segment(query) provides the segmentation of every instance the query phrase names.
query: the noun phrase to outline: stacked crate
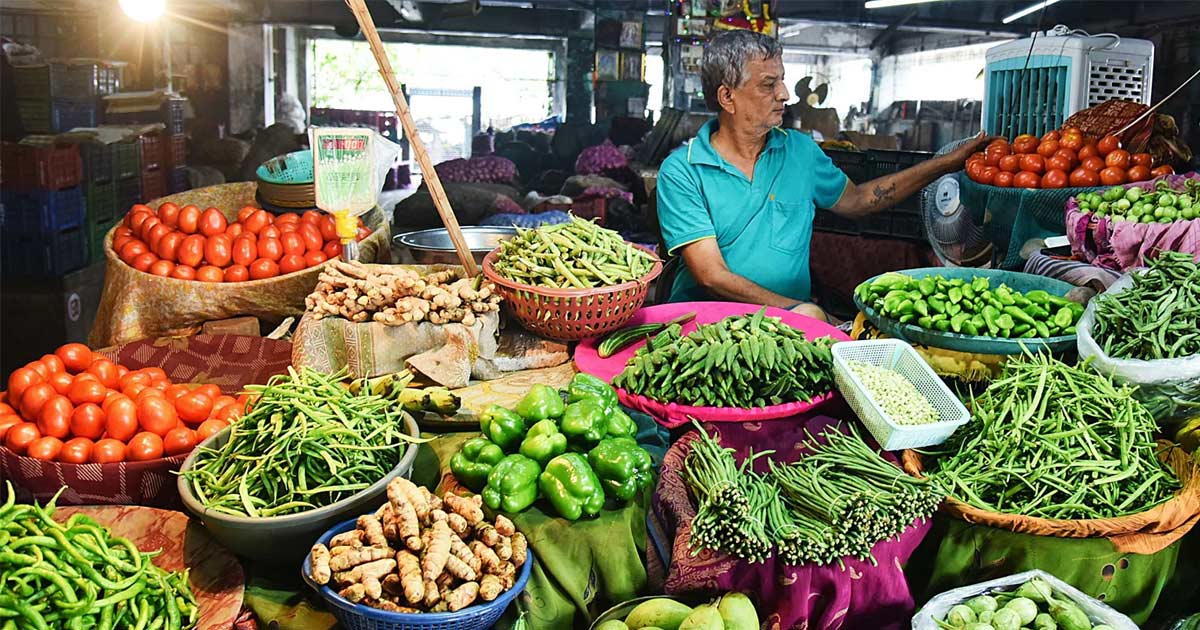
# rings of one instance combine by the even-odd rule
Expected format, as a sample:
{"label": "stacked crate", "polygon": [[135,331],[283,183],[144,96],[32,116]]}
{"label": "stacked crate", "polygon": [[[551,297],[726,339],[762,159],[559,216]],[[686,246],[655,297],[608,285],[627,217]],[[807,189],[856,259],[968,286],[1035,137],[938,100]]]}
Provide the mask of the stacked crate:
{"label": "stacked crate", "polygon": [[186,170],[187,142],[184,133],[185,99],[167,98],[157,105],[152,101],[142,108],[142,102],[135,102],[131,112],[129,104],[119,95],[107,100],[109,109],[105,116],[106,124],[123,125],[163,124],[165,128],[162,133],[144,134],[138,140],[141,165],[140,197],[143,202],[152,200],[173,192],[180,192],[187,187]]}
{"label": "stacked crate", "polygon": [[[814,221],[814,230],[852,235],[895,238],[922,243],[926,240],[921,212],[919,192],[896,203],[892,208],[858,220],[845,219],[825,209],[817,209]],[[824,149],[826,153],[837,167],[845,173],[852,182],[859,184],[903,170],[931,158],[933,154],[925,152],[878,150],[872,149],[864,152]]]}
{"label": "stacked crate", "polygon": [[167,136],[159,133],[152,133],[139,136],[138,141],[140,152],[141,170],[140,181],[141,201],[146,202],[166,195],[168,182],[167,177]]}
{"label": "stacked crate", "polygon": [[88,262],[88,237],[85,224],[86,213],[81,179],[82,167],[78,146],[47,144],[42,145],[6,143],[0,149],[0,169],[3,179],[0,189],[0,205],[4,206],[0,218],[0,234],[4,277],[57,277],[84,267]]}
{"label": "stacked crate", "polygon": [[124,211],[118,201],[116,179],[117,171],[115,162],[118,144],[87,143],[80,145],[83,167],[83,182],[86,211],[85,225],[89,244],[90,260],[94,262],[104,259],[103,242],[105,236],[120,219]]}
{"label": "stacked crate", "polygon": [[100,121],[100,100],[103,96],[114,93],[120,88],[119,67],[101,61],[84,60],[82,61],[58,62],[32,66],[17,66],[13,72],[18,97],[17,108],[25,132],[29,134],[43,134],[68,131],[77,127],[95,127]]}

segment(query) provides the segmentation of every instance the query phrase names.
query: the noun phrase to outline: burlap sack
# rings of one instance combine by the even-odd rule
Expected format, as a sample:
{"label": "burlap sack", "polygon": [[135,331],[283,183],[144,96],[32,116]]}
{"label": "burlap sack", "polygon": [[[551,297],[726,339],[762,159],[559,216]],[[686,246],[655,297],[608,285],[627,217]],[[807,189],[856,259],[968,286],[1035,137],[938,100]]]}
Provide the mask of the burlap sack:
{"label": "burlap sack", "polygon": [[[969,523],[985,525],[1010,531],[1035,535],[1071,538],[1107,538],[1120,553],[1152,554],[1164,549],[1188,533],[1200,518],[1200,468],[1186,452],[1165,442],[1159,442],[1163,448],[1160,456],[1176,473],[1182,483],[1182,488],[1175,497],[1147,511],[1117,518],[1068,520],[1036,518],[1019,515],[990,512],[969,505],[950,496],[942,505],[942,511]],[[921,455],[913,450],[905,450],[902,459],[904,470],[920,478],[924,469]]]}
{"label": "burlap sack", "polygon": [[[480,315],[473,325],[451,324],[441,325],[424,322],[397,326],[376,322],[355,323],[341,318],[328,317],[317,320],[306,314],[301,320],[293,336],[292,364],[298,367],[307,366],[328,373],[348,367],[352,377],[371,377],[395,372],[410,366],[436,383],[449,388],[465,387],[471,378],[486,380],[497,378],[500,374],[495,362],[498,345],[499,315],[493,312]],[[424,275],[451,268],[446,265],[402,265]]]}
{"label": "burlap sack", "polygon": [[[104,347],[146,338],[186,335],[197,333],[203,323],[239,316],[255,316],[268,325],[276,325],[288,316],[300,316],[304,309],[304,299],[314,288],[323,265],[268,279],[216,284],[165,278],[138,271],[122,261],[112,249],[113,234],[111,230],[104,240],[106,263],[105,285],[96,317],[88,339],[90,347]],[[255,200],[256,182],[244,182],[207,187],[168,196],[149,203],[153,207],[168,200],[180,206],[192,204],[201,208],[216,207],[232,220],[243,205],[259,206]],[[390,259],[390,229],[388,221],[381,210],[374,209],[362,218],[373,233],[360,243],[362,261],[385,262]]]}

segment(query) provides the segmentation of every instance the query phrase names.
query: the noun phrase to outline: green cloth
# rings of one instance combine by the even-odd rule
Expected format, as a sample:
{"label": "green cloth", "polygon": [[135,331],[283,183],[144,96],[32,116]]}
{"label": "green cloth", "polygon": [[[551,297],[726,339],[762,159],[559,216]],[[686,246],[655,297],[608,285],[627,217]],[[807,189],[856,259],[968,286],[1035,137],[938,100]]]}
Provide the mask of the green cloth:
{"label": "green cloth", "polygon": [[1182,540],[1157,553],[1148,555],[1118,553],[1106,538],[1082,539],[1050,537],[1022,534],[948,518],[939,514],[935,518],[935,526],[904,570],[914,594],[923,601],[950,589],[1034,569],[1046,571],[1129,616],[1135,623],[1143,624],[1160,601],[1167,602],[1174,598],[1164,593],[1177,564]]}

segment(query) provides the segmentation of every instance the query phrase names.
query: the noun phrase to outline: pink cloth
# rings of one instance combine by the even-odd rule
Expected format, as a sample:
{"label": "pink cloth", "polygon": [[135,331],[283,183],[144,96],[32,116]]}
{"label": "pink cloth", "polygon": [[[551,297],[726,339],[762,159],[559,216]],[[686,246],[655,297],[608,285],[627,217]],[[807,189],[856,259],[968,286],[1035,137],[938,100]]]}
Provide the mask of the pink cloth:
{"label": "pink cloth", "polygon": [[[878,564],[846,558],[844,566],[786,566],[772,557],[762,564],[753,564],[707,550],[693,556],[690,546],[690,528],[697,511],[679,473],[697,433],[693,430],[674,443],[665,456],[652,503],[651,530],[670,542],[671,558],[666,569],[665,592],[671,595],[713,595],[733,589],[748,593],[756,600],[766,629],[897,630],[907,627],[916,607],[902,568],[931,527],[929,522],[917,522],[897,539],[880,542],[871,550]],[[775,450],[772,460],[790,462],[804,455],[798,444],[806,438],[805,429],[814,434],[839,421],[818,414],[788,422],[706,425],[706,431],[717,434],[722,445],[733,448],[739,461],[751,451]],[[762,473],[766,468],[765,458],[755,461],[755,469]],[[656,557],[651,566],[662,566],[662,560]],[[895,458],[885,452],[883,456],[894,462]]]}
{"label": "pink cloth", "polygon": [[[668,428],[674,428],[689,423],[691,418],[711,422],[746,422],[790,417],[810,410],[835,397],[831,391],[808,402],[796,402],[751,409],[708,407],[695,407],[673,403],[666,404],[617,388],[619,399],[626,406],[646,413]],[[659,305],[642,309],[624,326],[666,322],[693,312],[697,317],[683,328],[684,335],[694,331],[698,325],[716,322],[726,317],[756,312],[761,306],[728,302],[689,302]],[[610,357],[603,359],[598,356],[599,338],[588,338],[577,346],[574,359],[578,369],[611,383],[614,377],[621,372],[642,343],[635,344]],[[846,334],[824,322],[778,308],[767,307],[767,315],[780,317],[784,323],[804,332],[807,339],[829,336],[836,340],[850,340]]]}

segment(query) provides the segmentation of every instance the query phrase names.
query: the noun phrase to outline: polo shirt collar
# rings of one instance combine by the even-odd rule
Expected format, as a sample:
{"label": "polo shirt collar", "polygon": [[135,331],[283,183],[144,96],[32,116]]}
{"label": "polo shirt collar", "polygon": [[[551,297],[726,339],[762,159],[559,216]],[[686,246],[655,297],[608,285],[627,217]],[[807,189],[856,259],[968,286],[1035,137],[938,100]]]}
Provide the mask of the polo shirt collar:
{"label": "polo shirt collar", "polygon": [[[704,124],[698,131],[696,136],[688,143],[687,156],[689,163],[721,167],[725,162],[711,145],[711,134],[717,130],[718,120],[714,118]],[[786,132],[776,126],[769,131],[764,148],[764,152],[784,147],[786,140]]]}

